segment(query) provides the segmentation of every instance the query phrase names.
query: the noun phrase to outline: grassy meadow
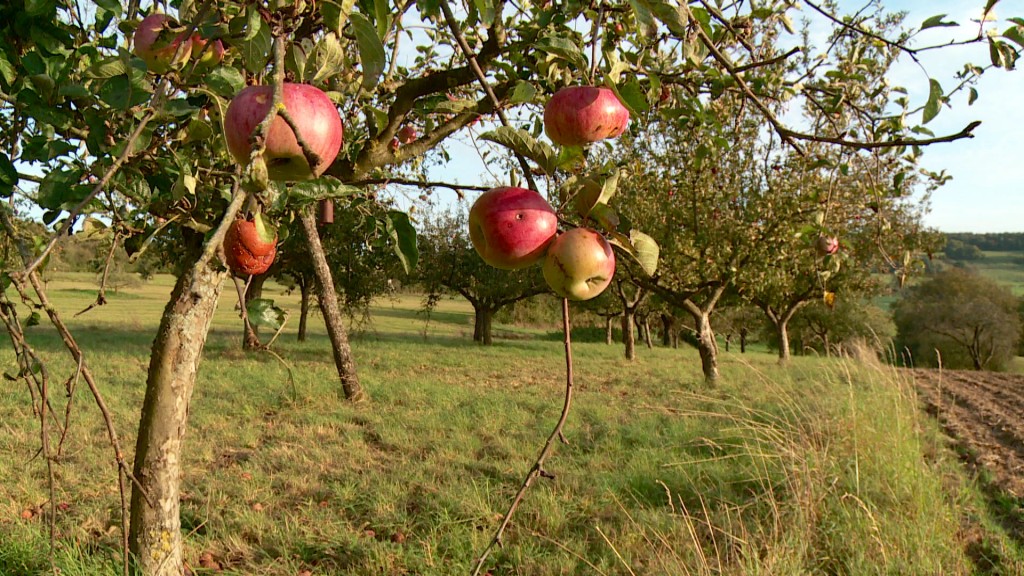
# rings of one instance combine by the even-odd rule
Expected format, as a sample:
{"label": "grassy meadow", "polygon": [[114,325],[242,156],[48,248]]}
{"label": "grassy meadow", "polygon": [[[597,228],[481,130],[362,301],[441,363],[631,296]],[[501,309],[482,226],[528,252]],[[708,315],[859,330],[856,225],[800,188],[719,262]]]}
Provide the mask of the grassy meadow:
{"label": "grassy meadow", "polygon": [[[996,521],[975,481],[965,473],[935,425],[917,407],[912,381],[876,363],[799,357],[784,369],[767,353],[721,353],[722,381],[714,389],[703,386],[695,349],[640,348],[637,361],[626,362],[619,346],[576,342],[576,397],[564,432],[570,444],[558,446],[545,467],[556,478],[539,480],[530,490],[488,568],[491,575],[923,574],[1024,574],[1024,556],[1015,538]],[[426,323],[415,295],[380,301],[372,310],[372,321],[354,324],[353,346],[360,377],[372,401],[354,406],[343,401],[321,318],[311,317],[309,341],[296,342],[297,298],[270,284],[264,291],[295,314],[274,346],[287,365],[266,353],[243,353],[233,291],[224,291],[191,405],[185,450],[182,515],[189,563],[195,574],[282,575],[466,575],[486,545],[561,411],[565,369],[562,345],[550,330],[500,326],[494,347],[473,345],[471,309],[459,300],[445,300]],[[167,277],[110,295],[108,305],[73,319],[94,297],[90,278],[65,274],[48,282],[51,296],[78,338],[112,411],[129,461],[143,395],[149,350],[171,282]],[[82,382],[71,399],[75,408],[57,471],[57,563],[63,575],[119,574],[119,501],[112,453],[95,406]],[[49,574],[46,466],[37,456],[39,433],[25,382],[4,380],[0,388],[0,575]],[[30,344],[46,359],[55,412],[62,415],[74,365],[46,323],[29,329]],[[4,371],[14,367],[10,342],[4,337],[0,353]]]}

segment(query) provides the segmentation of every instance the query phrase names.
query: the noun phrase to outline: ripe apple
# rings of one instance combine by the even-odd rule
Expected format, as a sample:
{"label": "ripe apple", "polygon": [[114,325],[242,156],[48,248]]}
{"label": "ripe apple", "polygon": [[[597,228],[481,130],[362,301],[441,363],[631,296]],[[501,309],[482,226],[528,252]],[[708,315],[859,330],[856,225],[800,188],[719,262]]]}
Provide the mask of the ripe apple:
{"label": "ripe apple", "polygon": [[148,70],[156,74],[165,74],[170,71],[182,68],[191,56],[192,51],[191,40],[183,34],[174,32],[173,29],[178,27],[177,21],[169,15],[160,13],[152,13],[143,19],[139,24],[133,36],[134,53],[146,63]]}
{"label": "ripe apple", "polygon": [[469,214],[470,238],[476,251],[486,263],[497,268],[511,270],[524,268],[537,262],[544,256],[545,250],[554,237],[557,229],[557,217],[555,211],[541,195],[535,191],[516,187],[498,187],[485,192],[474,202]]}
{"label": "ripe apple", "polygon": [[616,266],[614,252],[606,239],[594,230],[583,228],[574,228],[556,237],[548,248],[542,270],[545,280],[557,295],[574,300],[588,300],[599,295],[607,288],[614,276]]}
{"label": "ripe apple", "polygon": [[828,255],[834,254],[838,251],[839,245],[838,237],[830,237],[822,235],[818,237],[815,243],[815,247],[816,253],[820,258]]}
{"label": "ripe apple", "polygon": [[228,267],[237,276],[259,275],[267,271],[275,259],[277,234],[264,225],[262,218],[251,220],[238,219],[231,224],[225,236],[223,244]]}
{"label": "ripe apple", "polygon": [[[324,92],[312,86],[304,84],[284,83],[283,88],[283,103],[310,149],[319,156],[319,163],[310,167],[292,130],[281,116],[274,117],[267,133],[264,155],[270,180],[279,181],[307,180],[319,177],[333,162],[341,148],[343,137],[343,127],[337,108]],[[228,149],[241,165],[248,165],[251,149],[250,136],[269,111],[273,101],[273,88],[269,86],[249,86],[232,98],[224,119],[224,126]]]}
{"label": "ripe apple", "polygon": [[619,100],[613,91],[607,88],[590,86],[574,86],[561,89],[552,97],[545,108],[544,119],[545,131],[551,140],[561,145],[576,146],[618,136],[623,133],[629,121],[629,112]]}
{"label": "ripe apple", "polygon": [[415,127],[407,124],[400,129],[397,135],[398,140],[403,144],[408,144],[416,140],[418,135]]}

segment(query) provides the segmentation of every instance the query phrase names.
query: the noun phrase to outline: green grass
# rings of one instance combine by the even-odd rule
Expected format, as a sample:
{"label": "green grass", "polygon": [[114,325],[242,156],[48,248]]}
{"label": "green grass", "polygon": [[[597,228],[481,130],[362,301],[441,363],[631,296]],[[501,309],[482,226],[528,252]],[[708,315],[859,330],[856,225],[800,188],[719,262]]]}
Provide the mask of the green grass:
{"label": "green grass", "polygon": [[985,251],[983,259],[971,262],[970,266],[982,274],[1008,287],[1016,296],[1024,296],[1024,253],[1018,252],[1007,252]]}
{"label": "green grass", "polygon": [[[557,479],[539,481],[530,490],[489,570],[497,574],[921,574],[1022,573],[1022,553],[988,514],[983,497],[959,466],[933,424],[919,413],[910,382],[886,367],[799,357],[782,369],[768,353],[722,354],[722,384],[704,388],[695,350],[639,349],[639,359],[626,363],[618,346],[576,343],[577,395],[565,432],[570,444],[558,447],[546,467]],[[564,384],[562,344],[546,338],[547,331],[498,326],[513,337],[486,349],[471,343],[471,310],[459,300],[444,300],[426,324],[416,295],[381,301],[352,340],[361,379],[373,401],[353,407],[342,400],[321,320],[314,316],[308,342],[296,343],[294,317],[274,347],[292,367],[294,387],[284,366],[269,355],[243,353],[233,300],[226,291],[215,320],[192,402],[185,448],[182,514],[188,561],[197,571],[200,554],[210,551],[229,575],[295,575],[301,570],[337,575],[465,574],[483,549],[559,414]],[[76,288],[76,277],[57,277],[50,281],[51,295],[85,348],[131,459],[151,342],[170,283],[166,277],[125,292],[127,297],[73,319],[94,297]],[[118,498],[111,453],[94,405],[79,383],[74,420],[58,470],[57,501],[68,507],[57,519],[59,537],[56,561],[64,574],[117,574]],[[39,433],[24,383],[6,381],[0,391],[0,574],[48,574],[46,521],[21,518],[21,512],[46,503],[45,465],[36,457]],[[64,382],[74,369],[49,326],[30,328],[31,343],[46,360],[56,410],[62,414]],[[272,284],[264,293],[294,311],[298,299]],[[6,341],[0,359],[8,371],[13,357]]]}

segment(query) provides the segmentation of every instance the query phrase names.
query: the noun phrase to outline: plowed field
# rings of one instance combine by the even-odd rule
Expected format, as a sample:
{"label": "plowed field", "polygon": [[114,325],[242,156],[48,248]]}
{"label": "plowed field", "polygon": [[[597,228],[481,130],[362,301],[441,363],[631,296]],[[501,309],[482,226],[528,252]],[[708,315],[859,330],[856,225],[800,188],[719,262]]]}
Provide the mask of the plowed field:
{"label": "plowed field", "polygon": [[988,372],[937,370],[914,370],[914,377],[922,400],[928,412],[936,416],[958,445],[968,465],[987,471],[991,481],[989,489],[1016,500],[1024,500],[1024,375]]}

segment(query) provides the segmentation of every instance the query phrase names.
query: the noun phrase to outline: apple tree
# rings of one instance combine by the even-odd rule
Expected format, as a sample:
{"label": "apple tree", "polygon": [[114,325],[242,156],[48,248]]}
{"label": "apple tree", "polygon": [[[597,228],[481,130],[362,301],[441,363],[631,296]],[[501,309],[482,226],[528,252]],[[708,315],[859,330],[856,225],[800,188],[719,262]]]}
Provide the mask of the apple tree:
{"label": "apple tree", "polygon": [[[232,261],[223,241],[236,220],[252,222],[262,243],[273,242],[274,230],[287,215],[298,213],[321,292],[322,306],[346,394],[354,400],[362,395],[313,209],[320,200],[351,196],[392,180],[408,166],[446,155],[446,140],[479,120],[499,126],[487,137],[515,151],[517,179],[556,204],[566,232],[553,239],[545,276],[565,296],[589,296],[607,269],[613,243],[623,262],[634,256],[648,273],[655,273],[656,249],[644,231],[657,219],[667,186],[629,223],[610,208],[612,169],[587,165],[584,143],[621,134],[626,125],[585,126],[581,119],[547,133],[556,146],[543,142],[540,106],[568,85],[603,85],[630,113],[629,132],[645,138],[651,123],[673,128],[675,137],[659,136],[658,146],[675,146],[677,167],[707,159],[689,185],[735,187],[743,172],[715,175],[711,165],[733,153],[717,119],[732,112],[770,129],[795,150],[816,139],[837,146],[915,146],[967,137],[972,127],[953,135],[928,136],[917,124],[918,110],[907,101],[904,115],[857,109],[847,95],[868,88],[856,68],[836,67],[829,52],[817,60],[798,36],[788,48],[776,42],[799,12],[795,2],[719,5],[702,1],[681,3],[662,0],[526,3],[486,0],[455,4],[447,0],[410,2],[174,0],[154,6],[105,0],[13,0],[0,7],[0,196],[28,201],[49,230],[27,242],[8,205],[0,206],[0,230],[21,248],[17,260],[5,260],[0,308],[23,370],[20,377],[33,381],[35,357],[25,341],[17,302],[33,302],[57,329],[105,420],[122,499],[125,557],[145,576],[184,573],[179,507],[181,458],[191,399],[209,328]],[[139,247],[177,227],[181,269],[154,339],[131,463],[85,357],[38,276],[57,240],[91,217],[101,219],[115,234]],[[701,324],[706,374],[714,377],[714,340],[707,318],[743,256],[740,242],[720,253],[729,235],[712,227],[708,233],[723,240],[679,241],[667,246],[679,283],[655,283],[682,306],[689,302]],[[936,80],[919,111],[924,123],[989,67],[1013,68],[1023,36],[1017,19],[1001,32],[986,18],[974,42],[987,44],[991,65],[968,66],[962,86],[947,93]],[[836,112],[879,117],[878,131],[820,136],[781,121],[779,102],[801,100]],[[896,53],[914,54],[902,34],[888,39],[870,16],[838,17],[831,6],[803,2],[841,37],[867,37]],[[396,214],[387,230],[402,261],[415,263],[414,226]],[[714,208],[696,200],[665,211],[683,224],[683,207],[700,209],[683,235],[702,234]],[[538,474],[567,414],[572,378],[567,378],[567,400],[561,419],[515,502]],[[42,410],[42,460],[51,467],[55,456],[44,440],[51,424]],[[567,246],[590,247],[586,267],[575,257]],[[698,264],[692,276],[684,276],[684,262]],[[591,198],[571,213],[572,198]],[[584,191],[597,178],[597,198]],[[515,504],[493,540],[498,543]],[[922,27],[945,25],[937,16]]]}

